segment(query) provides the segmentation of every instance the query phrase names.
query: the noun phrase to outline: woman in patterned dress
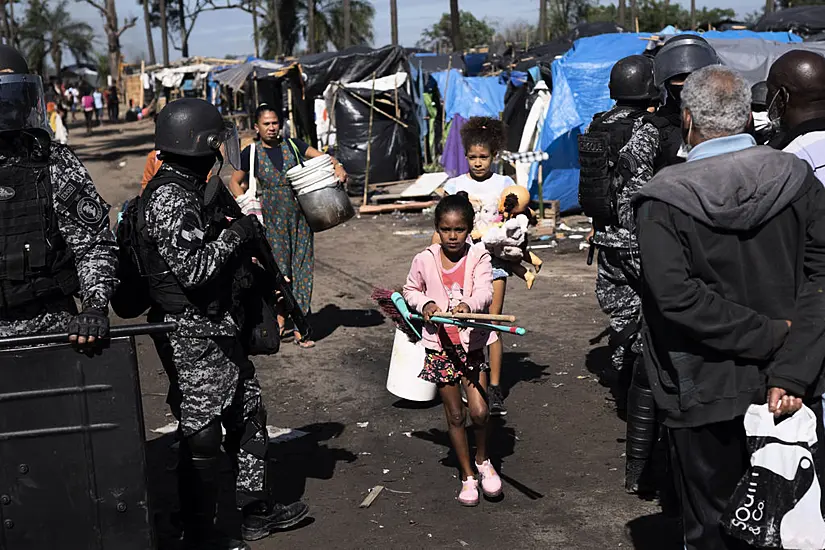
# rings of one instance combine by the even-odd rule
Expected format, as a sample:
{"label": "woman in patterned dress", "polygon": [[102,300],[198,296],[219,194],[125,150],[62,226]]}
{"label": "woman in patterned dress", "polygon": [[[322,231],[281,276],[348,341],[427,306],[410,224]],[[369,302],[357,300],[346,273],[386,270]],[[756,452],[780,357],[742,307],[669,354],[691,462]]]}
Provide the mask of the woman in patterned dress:
{"label": "woman in patterned dress", "polygon": [[[246,147],[241,154],[241,170],[235,171],[230,184],[230,189],[237,198],[248,189],[248,175],[253,162],[259,197],[262,205],[263,220],[267,237],[278,265],[285,276],[291,280],[293,293],[304,315],[309,315],[313,280],[314,258],[314,236],[286,177],[286,172],[300,163],[300,157],[313,158],[323,155],[320,151],[297,139],[282,139],[280,135],[280,123],[279,116],[272,107],[262,103],[255,112],[257,136],[254,159],[250,159],[251,146]],[[312,340],[302,340],[298,332],[294,331],[294,343],[303,348],[315,347]],[[341,182],[346,181],[347,175],[342,165],[333,159],[336,175]],[[278,321],[283,336],[286,318],[279,314]]]}

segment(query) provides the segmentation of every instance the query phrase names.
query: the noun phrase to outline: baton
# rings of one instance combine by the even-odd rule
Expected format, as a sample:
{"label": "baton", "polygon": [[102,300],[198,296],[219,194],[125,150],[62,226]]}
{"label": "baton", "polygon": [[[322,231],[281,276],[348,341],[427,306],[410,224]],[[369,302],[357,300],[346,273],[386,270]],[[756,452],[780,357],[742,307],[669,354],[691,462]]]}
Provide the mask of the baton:
{"label": "baton", "polygon": [[[177,324],[173,322],[166,322],[162,323],[148,323],[111,327],[108,336],[104,338],[96,338],[95,345],[98,340],[104,341],[114,338],[173,332],[177,330]],[[41,334],[0,338],[0,348],[15,347],[30,345],[35,345],[69,343],[69,333],[48,333],[46,334]]]}
{"label": "baton", "polygon": [[589,248],[586,263],[589,266],[593,264],[593,262],[595,251],[596,246],[593,242],[592,236],[586,241],[590,244]]}

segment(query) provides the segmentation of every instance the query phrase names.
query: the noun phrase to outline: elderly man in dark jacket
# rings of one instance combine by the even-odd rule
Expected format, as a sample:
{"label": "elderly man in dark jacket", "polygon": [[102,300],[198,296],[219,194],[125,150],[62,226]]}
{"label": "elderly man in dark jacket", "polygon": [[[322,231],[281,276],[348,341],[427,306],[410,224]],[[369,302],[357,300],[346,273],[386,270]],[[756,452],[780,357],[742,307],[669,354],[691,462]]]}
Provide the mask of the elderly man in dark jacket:
{"label": "elderly man in dark jacket", "polygon": [[750,404],[767,402],[778,417],[801,408],[801,398],[814,395],[825,353],[825,192],[806,163],[792,155],[759,146],[745,131],[750,121],[751,89],[735,71],[716,66],[703,68],[687,78],[682,96],[683,137],[690,150],[687,163],[662,170],[636,196],[638,238],[643,272],[643,311],[646,323],[645,352],[649,378],[665,425],[670,428],[674,472],[681,499],[686,548],[710,550],[739,547],[720,530],[720,519],[736,485],[749,465],[742,418]]}

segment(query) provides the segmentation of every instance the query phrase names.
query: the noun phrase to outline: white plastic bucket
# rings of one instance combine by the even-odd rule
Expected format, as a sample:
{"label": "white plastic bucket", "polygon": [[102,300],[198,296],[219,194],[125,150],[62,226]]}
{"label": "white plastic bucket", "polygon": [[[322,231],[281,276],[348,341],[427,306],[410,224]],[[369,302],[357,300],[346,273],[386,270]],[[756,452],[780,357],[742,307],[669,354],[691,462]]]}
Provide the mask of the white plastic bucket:
{"label": "white plastic bucket", "polygon": [[424,367],[425,355],[424,347],[411,343],[406,335],[401,331],[397,329],[395,335],[386,387],[389,392],[396,396],[410,401],[425,402],[433,400],[438,392],[436,384],[423,380],[418,377]]}

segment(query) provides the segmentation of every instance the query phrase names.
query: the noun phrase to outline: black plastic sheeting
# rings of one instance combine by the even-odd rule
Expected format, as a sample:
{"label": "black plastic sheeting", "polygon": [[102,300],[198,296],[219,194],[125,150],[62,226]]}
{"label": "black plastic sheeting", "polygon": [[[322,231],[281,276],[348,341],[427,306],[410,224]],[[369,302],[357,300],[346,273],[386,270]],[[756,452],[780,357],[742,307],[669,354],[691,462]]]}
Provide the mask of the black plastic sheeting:
{"label": "black plastic sheeting", "polygon": [[429,75],[436,72],[445,71],[449,68],[459,70],[464,74],[466,69],[464,60],[461,53],[454,53],[450,54],[426,55],[417,55],[410,58],[410,62],[414,65],[416,69],[420,68],[425,75]]}
{"label": "black plastic sheeting", "polygon": [[[369,105],[371,89],[339,89],[334,108],[334,117],[337,135],[336,158],[346,167],[349,177],[349,192],[356,195],[362,193],[366,174],[367,144],[371,141],[370,168],[370,184],[417,178],[421,173],[421,159],[419,129],[413,100],[404,88],[398,88],[398,95],[401,119],[410,127],[405,128],[379,111],[395,115],[394,92],[376,92],[376,109],[374,116],[371,140],[369,132],[370,109]],[[355,99],[354,94],[368,103]]]}
{"label": "black plastic sheeting", "polygon": [[364,47],[356,47],[347,49],[341,52],[321,54],[303,57],[299,59],[305,79],[304,84],[306,96],[312,98],[321,96],[329,83],[337,81],[343,83],[358,82],[370,80],[373,74],[378,78],[392,75],[398,72],[409,72],[409,66],[404,48],[397,46],[390,46],[375,50]]}
{"label": "black plastic sheeting", "polygon": [[763,16],[753,29],[758,32],[779,31],[791,31],[804,37],[816,34],[825,30],[825,5],[811,5],[783,9]]}

